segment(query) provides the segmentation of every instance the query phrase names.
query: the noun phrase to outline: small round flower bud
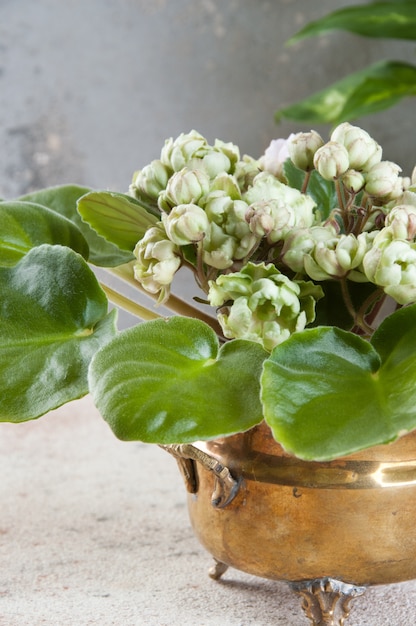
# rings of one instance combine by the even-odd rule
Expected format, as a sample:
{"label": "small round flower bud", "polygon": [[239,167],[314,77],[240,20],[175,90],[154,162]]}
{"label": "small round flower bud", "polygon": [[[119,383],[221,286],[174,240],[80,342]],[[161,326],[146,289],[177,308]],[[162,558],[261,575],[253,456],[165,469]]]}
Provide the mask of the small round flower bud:
{"label": "small round flower bud", "polygon": [[162,221],[166,231],[167,235],[172,242],[180,246],[185,245],[199,241],[203,239],[209,228],[209,221],[204,210],[197,205],[193,204],[182,204],[173,208],[169,214],[162,214]]}
{"label": "small round flower bud", "polygon": [[170,286],[174,276],[181,264],[181,259],[179,255],[179,248],[171,241],[167,238],[164,226],[160,222],[147,230],[144,236],[137,244],[134,251],[137,260],[134,265],[134,276],[147,292],[154,294],[159,294],[158,304],[166,301],[170,293]]}
{"label": "small round flower bud", "polygon": [[314,156],[317,150],[324,145],[324,141],[320,135],[315,131],[313,131],[302,133],[298,133],[291,138],[288,142],[288,149],[290,158],[296,167],[305,171],[311,171],[314,167]]}
{"label": "small round flower bud", "polygon": [[370,196],[379,197],[387,196],[395,190],[401,168],[395,163],[388,161],[381,161],[381,162],[373,166],[366,175],[366,181],[365,190]]}
{"label": "small round flower bud", "polygon": [[394,237],[397,239],[402,239],[413,240],[416,236],[416,206],[408,205],[397,205],[389,212],[385,219],[385,223],[386,227],[390,227]]}
{"label": "small round flower bud", "polygon": [[191,170],[185,167],[170,178],[164,191],[159,195],[158,204],[160,209],[169,212],[172,207],[181,204],[197,203],[201,198],[209,192],[210,186],[210,180],[208,174],[203,170]]}
{"label": "small round flower bud", "polygon": [[163,164],[175,171],[179,171],[188,164],[188,163],[193,157],[198,156],[201,151],[207,148],[207,144],[206,140],[201,134],[194,130],[193,130],[188,133],[182,133],[174,140],[171,138],[165,141],[165,144],[162,150],[160,159]]}
{"label": "small round flower bud", "polygon": [[375,140],[365,131],[357,126],[353,126],[347,122],[341,124],[335,129],[331,135],[331,141],[335,141],[344,145],[348,152],[350,165],[351,169],[366,171],[381,160],[382,150]]}
{"label": "small round flower bud", "polygon": [[149,165],[145,166],[142,170],[135,172],[130,188],[130,192],[133,197],[144,195],[156,200],[161,190],[165,189],[172,171],[159,160],[154,160]]}
{"label": "small round flower bud", "polygon": [[348,152],[346,148],[338,142],[330,141],[316,151],[314,158],[314,165],[324,180],[333,180],[337,179],[345,173],[349,168],[349,161]]}
{"label": "small round flower bud", "polygon": [[374,239],[372,246],[364,257],[363,264],[364,271],[370,282],[382,287],[385,293],[389,295],[400,304],[405,305],[416,301],[416,244],[403,239],[395,239],[391,227],[386,227],[379,232]]}
{"label": "small round flower bud", "polygon": [[261,238],[270,234],[274,227],[275,221],[267,207],[258,206],[252,205],[247,211],[245,218],[250,227],[250,231],[257,237]]}
{"label": "small round flower bud", "polygon": [[260,165],[263,169],[265,171],[273,175],[280,180],[284,179],[283,167],[284,163],[289,157],[288,144],[294,136],[292,133],[286,140],[281,138],[272,140],[270,144],[263,155],[260,160]]}
{"label": "small round flower bud", "polygon": [[357,193],[363,189],[365,185],[365,178],[363,174],[357,170],[349,169],[346,173],[342,175],[341,181],[345,188],[351,193]]}

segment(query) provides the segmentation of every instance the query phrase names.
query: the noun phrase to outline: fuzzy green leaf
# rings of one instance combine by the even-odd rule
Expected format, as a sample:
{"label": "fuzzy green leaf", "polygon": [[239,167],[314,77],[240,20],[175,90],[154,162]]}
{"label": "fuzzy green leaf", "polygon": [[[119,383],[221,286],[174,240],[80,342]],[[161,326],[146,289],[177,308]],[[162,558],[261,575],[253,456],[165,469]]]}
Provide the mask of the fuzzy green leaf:
{"label": "fuzzy green leaf", "polygon": [[97,266],[112,267],[126,263],[133,259],[133,255],[129,252],[122,250],[115,245],[107,241],[102,237],[98,235],[96,231],[83,221],[77,210],[77,202],[82,196],[91,191],[90,188],[83,187],[75,185],[62,185],[48,188],[22,196],[19,200],[34,202],[42,205],[66,217],[70,220],[80,229],[89,245],[89,261]]}
{"label": "fuzzy green leaf", "polygon": [[158,320],[144,323],[127,330],[97,353],[91,364],[89,377],[92,396],[102,416],[107,420],[117,437],[126,440],[138,440],[160,444],[181,443],[227,435],[246,430],[262,420],[262,411],[259,399],[259,380],[263,360],[267,355],[259,344],[241,340],[231,341],[219,348],[217,337],[211,328],[199,320],[174,316],[168,320]]}
{"label": "fuzzy green leaf", "polygon": [[416,95],[416,66],[398,61],[383,61],[351,74],[326,88],[294,104],[277,111],[275,115],[276,121],[285,118],[300,122],[317,123],[329,123],[335,125],[345,121],[350,121],[388,108],[404,97]]}
{"label": "fuzzy green leaf", "polygon": [[[323,179],[315,169],[310,174],[310,178],[306,193],[313,198],[316,203],[316,211],[319,211],[320,219],[325,220],[329,215],[332,209],[338,206],[338,202],[334,183]],[[284,173],[289,185],[300,190],[302,189],[305,173],[297,168],[289,158],[284,162]]]}
{"label": "fuzzy green leaf", "polygon": [[157,223],[159,219],[145,209],[133,198],[123,194],[106,191],[99,192],[94,191],[85,195],[78,200],[78,211],[82,218],[107,240],[124,250],[132,251],[137,243],[143,236],[148,228]]}
{"label": "fuzzy green leaf", "polygon": [[88,245],[80,230],[68,219],[41,205],[30,202],[16,201],[0,202],[0,221],[1,225],[0,240],[0,268],[15,265],[30,249],[44,243],[53,244],[58,244],[69,247],[88,259]]}
{"label": "fuzzy green leaf", "polygon": [[67,247],[44,245],[31,250],[13,268],[0,268],[0,420],[17,422],[33,419],[69,401],[85,395],[88,391],[87,372],[90,361],[95,352],[115,335],[115,312],[107,314],[107,300],[94,275],[82,257]]}
{"label": "fuzzy green leaf", "polygon": [[396,0],[392,2],[375,2],[347,7],[330,13],[319,19],[308,24],[291,38],[287,43],[291,44],[305,38],[322,34],[326,32],[340,29],[368,37],[405,39],[416,40],[416,9],[414,0]]}
{"label": "fuzzy green leaf", "polygon": [[276,438],[291,453],[308,460],[330,460],[375,445],[387,443],[395,439],[402,433],[416,428],[416,304],[394,314],[384,321],[370,343],[351,333],[334,328],[323,327],[296,333],[276,349],[265,363],[262,381],[262,396],[265,418],[271,427]]}

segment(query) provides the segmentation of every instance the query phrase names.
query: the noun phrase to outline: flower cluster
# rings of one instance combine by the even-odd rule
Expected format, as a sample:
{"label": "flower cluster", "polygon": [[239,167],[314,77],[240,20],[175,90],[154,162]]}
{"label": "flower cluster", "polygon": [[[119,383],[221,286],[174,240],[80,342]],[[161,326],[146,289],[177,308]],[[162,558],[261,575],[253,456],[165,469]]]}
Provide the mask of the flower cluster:
{"label": "flower cluster", "polygon": [[[328,323],[338,323],[330,317],[336,303],[320,304],[334,295],[334,285],[338,284],[342,303],[350,319],[350,327],[362,334],[371,334],[371,323],[380,303],[389,295],[399,307],[416,301],[416,178],[402,178],[400,166],[382,159],[382,149],[367,132],[344,122],[335,129],[326,143],[316,131],[293,134],[286,140],[274,140],[261,158],[241,157],[237,145],[216,140],[213,146],[195,130],[166,141],[159,158],[134,174],[129,193],[161,218],[135,246],[135,277],[147,291],[159,295],[160,303],[168,299],[174,274],[182,266],[190,267],[210,306],[218,307],[218,318],[226,338],[242,338],[259,342],[268,350],[314,321],[318,306]],[[365,283],[366,287],[359,299],[354,285]]]}

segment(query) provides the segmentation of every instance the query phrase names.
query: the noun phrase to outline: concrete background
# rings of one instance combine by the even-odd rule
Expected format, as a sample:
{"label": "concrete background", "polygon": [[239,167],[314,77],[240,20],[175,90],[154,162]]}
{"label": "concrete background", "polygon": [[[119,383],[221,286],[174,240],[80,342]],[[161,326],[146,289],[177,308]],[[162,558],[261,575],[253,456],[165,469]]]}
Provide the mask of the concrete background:
{"label": "concrete background", "polygon": [[[275,126],[274,111],[381,57],[414,60],[414,46],[408,43],[368,41],[343,33],[307,41],[288,49],[283,42],[306,22],[352,2],[328,0],[311,1],[281,0],[65,0],[0,0],[0,197],[10,198],[45,186],[70,182],[125,191],[134,171],[158,156],[164,139],[195,127],[212,141],[217,137],[240,144],[241,150],[259,157],[271,139],[305,128],[290,122]],[[184,626],[292,626],[306,624],[298,601],[283,584],[258,579],[230,570],[222,583],[214,583],[205,574],[211,559],[195,541],[187,519],[184,488],[173,459],[156,447],[117,442],[87,398],[37,421],[17,426],[4,424],[0,429],[0,626],[123,626],[180,624]],[[413,626],[416,622],[415,584],[410,583],[368,590],[367,597],[357,600],[350,619],[351,626]],[[363,124],[385,148],[385,156],[410,170],[416,160],[414,134],[414,100],[408,100],[391,110],[366,119]]]}

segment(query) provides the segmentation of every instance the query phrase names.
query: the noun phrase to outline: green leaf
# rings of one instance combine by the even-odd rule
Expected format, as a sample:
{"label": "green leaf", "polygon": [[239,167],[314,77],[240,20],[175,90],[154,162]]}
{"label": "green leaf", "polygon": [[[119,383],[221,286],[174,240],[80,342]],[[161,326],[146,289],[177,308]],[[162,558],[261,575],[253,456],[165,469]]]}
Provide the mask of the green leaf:
{"label": "green leaf", "polygon": [[370,37],[392,38],[416,40],[416,9],[414,0],[396,0],[392,2],[375,2],[347,7],[330,13],[319,19],[308,24],[291,38],[287,43],[291,44],[305,38],[318,35],[326,32],[340,29],[349,31],[363,36]]}
{"label": "green leaf", "polygon": [[57,246],[43,245],[30,250],[15,267],[0,269],[0,406],[0,420],[17,422],[33,419],[69,401],[85,395],[88,391],[87,372],[90,360],[96,351],[115,335],[115,312],[107,314],[107,300],[93,273],[81,256],[68,248]]}
{"label": "green leaf", "polygon": [[22,196],[19,200],[34,202],[42,205],[66,217],[70,220],[80,229],[89,245],[89,261],[98,266],[112,267],[126,263],[134,258],[132,254],[120,249],[97,234],[96,231],[83,221],[77,210],[77,202],[80,197],[91,191],[90,188],[83,187],[75,185],[62,185],[48,188]]}
{"label": "green leaf", "polygon": [[265,363],[262,381],[262,398],[265,417],[278,441],[290,452],[304,459],[321,461],[336,458],[369,447],[390,442],[402,433],[416,428],[416,304],[394,314],[384,321],[370,343],[351,333],[334,328],[323,327],[296,333],[276,349]]}
{"label": "green leaf", "polygon": [[174,316],[168,320],[157,320],[140,324],[126,331],[96,354],[90,366],[90,389],[97,408],[119,438],[126,440],[140,440],[158,444],[181,443],[227,435],[247,429],[262,421],[262,411],[259,399],[259,380],[263,360],[267,355],[259,344],[242,340],[228,342],[220,348],[215,334],[211,328],[199,320]]}
{"label": "green leaf", "polygon": [[330,123],[335,125],[345,121],[350,121],[388,108],[404,97],[416,95],[416,66],[398,61],[383,61],[351,74],[326,88],[290,106],[283,108],[276,112],[275,117],[276,121],[285,118],[301,122],[316,123]]}
{"label": "green leaf", "polygon": [[[312,170],[306,193],[313,198],[317,205],[317,210],[319,211],[321,220],[327,219],[332,209],[338,206],[338,201],[334,184],[332,181],[327,181],[322,178],[316,170]],[[287,179],[289,185],[300,190],[302,189],[305,173],[297,168],[289,158],[284,162],[284,173]]]}
{"label": "green leaf", "polygon": [[159,219],[143,207],[132,197],[118,193],[106,191],[97,192],[93,191],[81,197],[78,201],[78,211],[82,218],[94,228],[104,238],[122,249],[132,251],[137,243],[144,235],[147,229],[157,223]]}
{"label": "green leaf", "polygon": [[58,244],[70,247],[88,260],[88,245],[80,230],[68,219],[43,206],[30,202],[14,201],[0,203],[0,221],[1,225],[0,240],[0,267],[13,266],[31,249],[43,243]]}

